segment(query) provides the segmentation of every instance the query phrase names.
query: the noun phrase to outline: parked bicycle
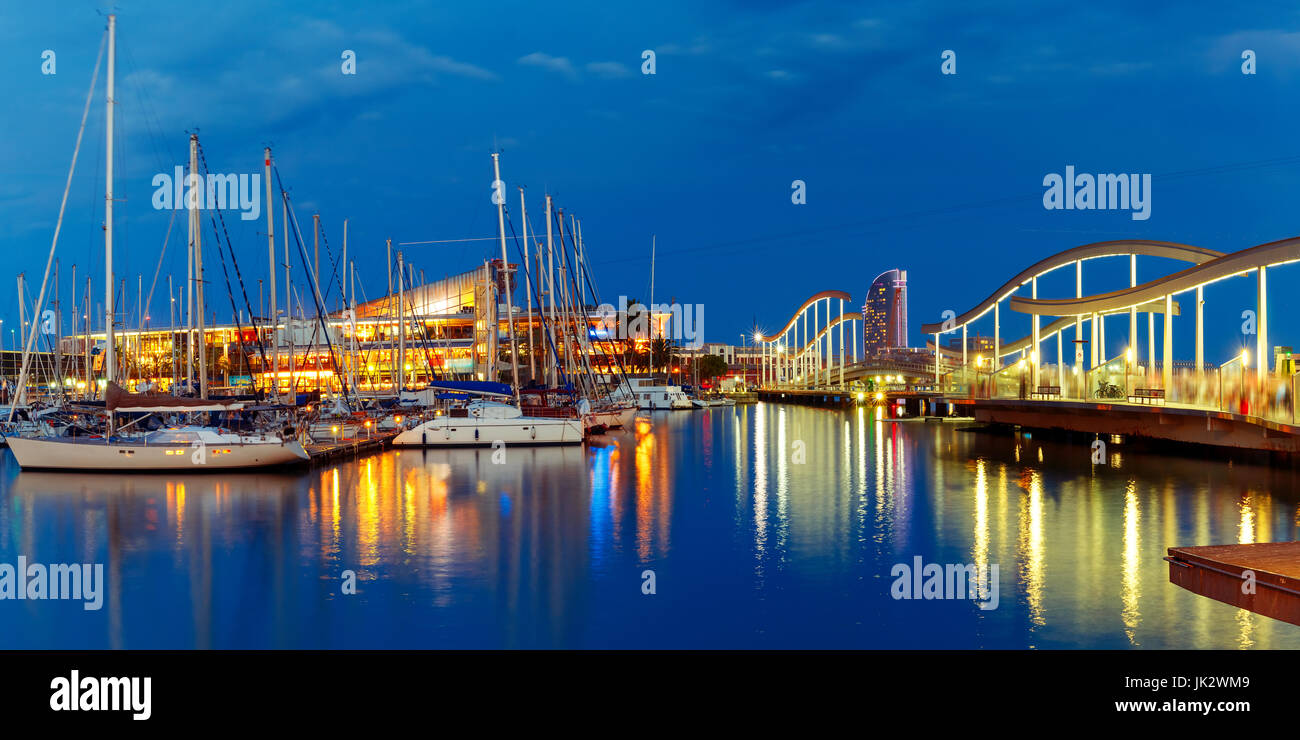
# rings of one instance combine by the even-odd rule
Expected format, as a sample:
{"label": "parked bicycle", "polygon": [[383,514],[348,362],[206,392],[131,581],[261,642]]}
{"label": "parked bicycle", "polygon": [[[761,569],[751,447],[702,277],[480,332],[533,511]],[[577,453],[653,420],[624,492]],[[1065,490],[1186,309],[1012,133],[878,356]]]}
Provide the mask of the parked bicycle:
{"label": "parked bicycle", "polygon": [[1099,381],[1099,385],[1095,393],[1095,397],[1099,399],[1120,399],[1124,398],[1124,392],[1122,388],[1103,379]]}

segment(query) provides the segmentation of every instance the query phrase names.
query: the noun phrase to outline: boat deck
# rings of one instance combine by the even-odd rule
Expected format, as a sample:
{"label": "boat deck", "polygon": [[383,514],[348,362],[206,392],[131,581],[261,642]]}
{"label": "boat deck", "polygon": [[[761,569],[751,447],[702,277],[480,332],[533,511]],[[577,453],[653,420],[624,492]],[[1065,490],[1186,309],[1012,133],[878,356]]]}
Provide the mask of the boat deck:
{"label": "boat deck", "polygon": [[375,432],[370,436],[320,443],[313,443],[305,446],[313,464],[345,457],[350,457],[387,448],[398,434],[398,430]]}
{"label": "boat deck", "polygon": [[[1300,542],[1282,542],[1229,545],[1174,547],[1168,549],[1169,574],[1170,582],[1198,594],[1253,612],[1300,626]],[[1249,576],[1250,572],[1254,575],[1253,588]]]}

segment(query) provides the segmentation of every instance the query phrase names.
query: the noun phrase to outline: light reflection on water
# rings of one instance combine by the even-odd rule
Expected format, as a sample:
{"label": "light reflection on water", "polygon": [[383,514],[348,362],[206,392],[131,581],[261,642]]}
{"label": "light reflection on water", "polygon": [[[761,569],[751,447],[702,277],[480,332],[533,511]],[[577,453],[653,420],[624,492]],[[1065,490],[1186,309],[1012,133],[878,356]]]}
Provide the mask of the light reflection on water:
{"label": "light reflection on water", "polygon": [[[0,647],[1038,647],[1300,647],[1300,630],[1193,595],[1168,583],[1164,549],[1173,545],[1297,540],[1300,517],[1294,472],[1196,457],[1157,456],[1112,445],[1108,465],[1092,466],[1089,446],[964,431],[959,424],[889,421],[865,408],[841,411],[764,404],[688,412],[660,412],[585,448],[510,448],[501,462],[493,450],[394,451],[299,472],[232,475],[100,475],[18,472],[6,451],[0,459],[0,562],[103,562],[109,582],[104,610],[90,613],[71,602],[0,601]],[[999,565],[999,608],[983,612],[968,601],[895,601],[889,597],[891,567],[920,555],[925,562]],[[655,571],[656,594],[642,594],[642,572]],[[341,593],[345,570],[356,574],[357,594]]]}

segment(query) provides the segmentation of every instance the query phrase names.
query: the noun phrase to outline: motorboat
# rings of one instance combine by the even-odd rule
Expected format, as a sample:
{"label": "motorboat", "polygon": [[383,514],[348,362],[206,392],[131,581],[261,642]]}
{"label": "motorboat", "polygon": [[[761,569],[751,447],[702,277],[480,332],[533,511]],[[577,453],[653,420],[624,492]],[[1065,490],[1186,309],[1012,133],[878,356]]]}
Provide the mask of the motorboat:
{"label": "motorboat", "polygon": [[641,410],[694,409],[696,404],[685,394],[680,386],[659,384],[654,378],[629,378],[630,390],[621,387],[615,398],[635,400]]}
{"label": "motorboat", "polygon": [[435,447],[446,446],[477,446],[490,447],[496,444],[519,445],[581,444],[585,433],[583,421],[579,418],[525,416],[517,406],[497,401],[479,399],[460,406],[453,406],[441,414],[399,433],[391,442],[395,446]]}

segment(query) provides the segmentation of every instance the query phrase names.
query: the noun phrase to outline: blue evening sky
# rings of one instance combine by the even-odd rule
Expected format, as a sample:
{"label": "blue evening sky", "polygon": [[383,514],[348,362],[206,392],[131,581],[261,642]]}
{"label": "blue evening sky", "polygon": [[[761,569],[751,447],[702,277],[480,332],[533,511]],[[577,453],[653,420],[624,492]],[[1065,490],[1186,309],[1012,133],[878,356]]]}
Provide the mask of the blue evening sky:
{"label": "blue evening sky", "polygon": [[[1177,241],[1230,251],[1294,235],[1300,147],[1293,132],[1300,113],[1300,5],[1227,3],[707,2],[231,2],[8,3],[0,12],[0,63],[6,91],[0,113],[0,238],[7,267],[0,279],[6,347],[17,310],[15,274],[40,281],[107,9],[118,12],[117,270],[134,305],[137,274],[152,282],[172,214],[151,208],[152,177],[187,160],[187,130],[198,128],[212,171],[261,174],[261,148],[270,142],[306,230],[318,210],[331,245],[341,245],[343,218],[350,218],[350,247],[370,298],[383,294],[383,239],[404,242],[496,236],[490,153],[499,146],[512,216],[518,226],[517,185],[526,185],[530,220],[540,227],[543,192],[581,219],[603,299],[649,298],[651,235],[658,235],[655,300],[705,304],[705,339],[734,342],[754,327],[776,327],[810,293],[831,288],[849,291],[858,306],[872,277],[895,266],[909,271],[912,343],[922,322],[967,309],[1017,270],[1052,252],[1088,242],[1129,237]],[[95,301],[103,296],[103,78],[100,74],[58,249],[67,304],[72,263],[95,277]],[[1046,211],[1042,178],[1069,165],[1083,172],[1152,173],[1151,219],[1135,222],[1126,211]],[[1237,278],[1207,291],[1207,361],[1221,361],[1243,343],[1240,312],[1254,307],[1253,279]],[[401,248],[428,278],[465,271],[500,249],[493,240]],[[225,216],[252,301],[266,272],[265,223]],[[1276,268],[1271,283],[1272,343],[1300,343],[1289,327],[1300,266]],[[155,325],[166,320],[165,277],[184,275],[183,217],[170,238],[152,305]],[[208,253],[209,304],[224,321],[231,313],[215,250]],[[1126,263],[1085,269],[1087,293],[1126,283]],[[1042,298],[1072,293],[1071,270],[1039,284]],[[1190,299],[1187,319],[1176,323],[1176,355],[1190,360]],[[641,75],[642,50],[657,51],[657,74]],[[939,73],[944,49],[956,51],[957,75]],[[1144,260],[1141,281],[1176,266]],[[791,182],[806,182],[807,204],[791,204]],[[1240,73],[1245,49],[1256,52],[1258,74]],[[1119,320],[1110,328],[1111,355],[1126,341]],[[1003,336],[1027,333],[1028,318],[1014,316]],[[40,73],[45,49],[56,51],[56,75]],[[356,75],[340,72],[344,49],[356,52]]]}

